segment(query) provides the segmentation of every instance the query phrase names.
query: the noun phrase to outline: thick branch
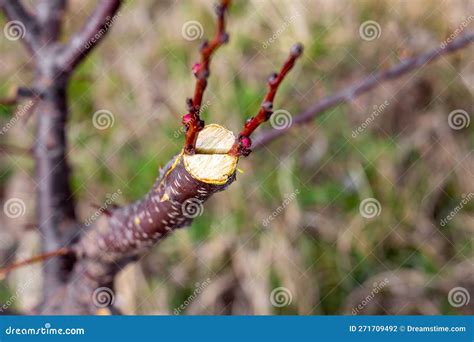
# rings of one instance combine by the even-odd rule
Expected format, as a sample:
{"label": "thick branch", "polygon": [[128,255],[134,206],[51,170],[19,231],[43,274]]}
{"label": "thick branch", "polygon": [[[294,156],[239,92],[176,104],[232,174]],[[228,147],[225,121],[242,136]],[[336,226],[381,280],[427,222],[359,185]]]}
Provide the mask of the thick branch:
{"label": "thick branch", "polygon": [[251,144],[250,136],[261,124],[269,119],[273,113],[273,104],[274,98],[279,87],[284,78],[293,67],[297,58],[303,53],[303,46],[300,44],[295,44],[292,48],[289,56],[283,65],[279,73],[273,73],[268,80],[268,91],[262,103],[259,111],[257,115],[248,119],[234,144],[229,152],[230,155],[239,156],[243,155],[246,156],[251,152],[250,148]]}
{"label": "thick branch", "polygon": [[3,11],[10,22],[10,24],[7,28],[11,37],[21,37],[29,51],[34,55],[41,47],[41,43],[40,39],[41,31],[40,27],[35,17],[28,12],[23,6],[19,0],[0,0],[0,6]]}
{"label": "thick branch", "polygon": [[40,307],[41,313],[93,314],[97,308],[91,300],[94,290],[102,286],[113,287],[113,279],[124,265],[132,261],[174,230],[190,224],[194,218],[202,213],[203,203],[215,193],[226,189],[235,179],[235,172],[238,158],[226,154],[236,139],[231,132],[218,125],[208,125],[201,132],[196,144],[196,154],[188,155],[182,152],[173,158],[163,170],[150,191],[143,199],[121,208],[109,210],[108,215],[103,215],[91,225],[88,231],[72,249],[75,253],[77,261],[64,293]]}
{"label": "thick branch", "polygon": [[67,0],[38,0],[37,3],[36,9],[38,21],[42,28],[42,34],[47,40],[52,42],[57,41],[60,35],[61,31],[61,25],[66,5]]}
{"label": "thick branch", "polygon": [[218,48],[229,40],[229,36],[225,31],[225,13],[230,4],[230,0],[222,0],[220,4],[216,6],[216,12],[218,19],[216,32],[214,37],[210,42],[204,41],[200,48],[201,58],[200,63],[196,63],[193,67],[193,73],[196,78],[195,90],[193,99],[187,99],[188,109],[189,113],[183,116],[183,123],[186,128],[185,145],[184,151],[188,154],[195,154],[195,146],[198,133],[204,128],[204,121],[200,119],[200,113],[203,95],[207,85],[207,80],[210,75],[210,64],[212,56]]}
{"label": "thick branch", "polygon": [[80,30],[72,36],[68,43],[59,54],[58,59],[59,68],[65,71],[71,71],[93,50],[106,34],[114,22],[116,14],[122,2],[121,0],[101,0]]}
{"label": "thick branch", "polygon": [[293,126],[309,122],[323,112],[342,103],[349,102],[358,96],[371,90],[384,82],[396,79],[411,71],[418,69],[446,55],[462,49],[474,41],[474,32],[470,32],[458,38],[443,46],[438,47],[426,53],[413,57],[405,59],[400,63],[385,71],[376,72],[355,84],[332,95],[325,97],[312,105],[300,114],[293,118],[292,123],[283,128],[268,130],[255,138],[254,148],[259,148],[284,135]]}

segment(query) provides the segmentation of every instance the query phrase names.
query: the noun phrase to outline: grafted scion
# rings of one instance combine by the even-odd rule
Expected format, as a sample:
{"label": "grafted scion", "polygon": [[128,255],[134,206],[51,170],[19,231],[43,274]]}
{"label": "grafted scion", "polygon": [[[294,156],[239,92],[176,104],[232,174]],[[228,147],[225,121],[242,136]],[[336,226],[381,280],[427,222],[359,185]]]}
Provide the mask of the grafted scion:
{"label": "grafted scion", "polygon": [[249,118],[246,122],[243,129],[238,136],[234,144],[229,152],[230,155],[239,156],[248,156],[251,152],[251,148],[252,143],[250,136],[256,128],[269,119],[273,113],[273,104],[276,93],[282,81],[288,73],[293,67],[297,58],[300,57],[303,51],[303,45],[297,42],[291,49],[289,56],[283,65],[279,73],[272,73],[269,78],[267,83],[268,85],[268,91],[262,103],[259,111],[256,116]]}
{"label": "grafted scion", "polygon": [[193,64],[192,71],[196,79],[195,89],[193,98],[188,98],[186,101],[188,113],[183,116],[182,122],[186,129],[184,153],[188,154],[194,154],[197,137],[199,133],[204,127],[205,123],[200,117],[200,112],[202,104],[203,95],[207,85],[207,80],[210,75],[210,64],[213,53],[222,45],[228,42],[229,36],[225,29],[225,14],[231,2],[230,0],[223,0],[215,6],[217,18],[217,27],[215,35],[210,42],[206,40],[201,44],[200,49],[201,58],[200,62]]}

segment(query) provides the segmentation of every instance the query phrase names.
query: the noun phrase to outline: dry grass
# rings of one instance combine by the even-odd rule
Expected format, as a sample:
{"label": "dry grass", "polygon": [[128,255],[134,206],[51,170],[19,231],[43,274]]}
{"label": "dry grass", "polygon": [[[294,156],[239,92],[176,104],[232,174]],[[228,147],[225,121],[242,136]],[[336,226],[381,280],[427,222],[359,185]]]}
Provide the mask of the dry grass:
{"label": "dry grass", "polygon": [[[463,287],[474,297],[474,201],[469,202],[445,227],[439,223],[461,202],[463,196],[474,192],[473,125],[459,131],[449,128],[447,117],[453,109],[464,109],[472,115],[474,73],[471,48],[411,74],[347,105],[335,108],[310,125],[294,130],[283,140],[257,152],[239,164],[243,172],[229,190],[214,197],[191,228],[181,230],[152,250],[145,258],[122,273],[117,283],[117,304],[125,313],[142,314],[199,314],[348,314],[365,301],[360,314],[474,314],[474,299],[458,309],[449,304],[447,296],[452,287]],[[182,38],[182,25],[189,20],[199,20],[208,38],[214,31],[211,1],[128,1],[109,37],[75,75],[70,90],[69,157],[74,168],[73,182],[80,215],[84,220],[94,212],[91,203],[103,203],[106,195],[122,190],[119,204],[134,200],[147,191],[162,165],[183,146],[179,120],[185,109],[185,98],[192,94],[193,84],[190,67],[197,58],[198,41],[188,41]],[[229,21],[230,43],[218,51],[212,66],[212,74],[204,102],[208,103],[204,118],[208,123],[217,122],[237,132],[245,118],[257,112],[268,74],[279,66],[293,42],[300,41],[306,46],[305,54],[282,88],[275,105],[295,114],[323,95],[337,90],[373,71],[396,63],[401,57],[429,50],[445,39],[473,10],[472,2],[466,1],[280,1],[254,1],[235,2]],[[34,198],[33,162],[21,157],[2,156],[0,189],[4,200],[17,196],[27,201],[27,214],[22,222],[1,217],[1,254],[3,262],[38,252],[38,232],[26,229],[25,224],[33,222]],[[5,94],[12,84],[25,85],[31,78],[31,66],[21,45],[0,37],[0,94]],[[40,277],[37,266],[14,273],[3,286],[2,299],[7,300],[24,281],[34,279],[14,304],[21,310],[32,306],[39,298]],[[0,138],[7,143],[25,146],[33,144],[34,116],[26,126],[19,124]],[[77,29],[94,2],[72,1],[67,19],[67,33]],[[115,123],[110,129],[99,131],[91,123],[92,114],[101,108],[113,112]],[[358,203],[371,196],[381,202],[381,214],[371,220],[360,216]],[[380,38],[369,42],[359,38],[359,25],[367,20],[376,20],[382,29]],[[269,301],[271,290],[283,286],[292,294],[291,304],[278,308]],[[354,138],[350,134],[371,115],[374,105],[390,104],[361,134]],[[367,297],[386,279],[387,283],[368,302]],[[10,110],[2,110],[2,123],[8,121]],[[279,31],[278,37],[265,48],[264,43]],[[268,225],[263,220],[278,212]]]}

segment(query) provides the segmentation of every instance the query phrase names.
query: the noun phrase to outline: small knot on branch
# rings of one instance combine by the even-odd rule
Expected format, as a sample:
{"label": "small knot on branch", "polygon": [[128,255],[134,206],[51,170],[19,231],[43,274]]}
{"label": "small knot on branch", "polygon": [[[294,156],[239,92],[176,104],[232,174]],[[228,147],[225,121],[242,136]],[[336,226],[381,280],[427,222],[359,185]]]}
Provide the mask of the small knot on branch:
{"label": "small knot on branch", "polygon": [[300,43],[296,43],[291,47],[290,54],[291,56],[296,58],[300,56],[303,52],[304,48],[302,44]]}
{"label": "small knot on branch", "polygon": [[225,44],[229,42],[229,38],[230,38],[229,34],[226,32],[222,32],[219,37],[220,42],[221,44]]}
{"label": "small knot on branch", "polygon": [[274,72],[269,76],[268,80],[268,84],[270,85],[274,85],[277,82],[278,78],[278,73]]}

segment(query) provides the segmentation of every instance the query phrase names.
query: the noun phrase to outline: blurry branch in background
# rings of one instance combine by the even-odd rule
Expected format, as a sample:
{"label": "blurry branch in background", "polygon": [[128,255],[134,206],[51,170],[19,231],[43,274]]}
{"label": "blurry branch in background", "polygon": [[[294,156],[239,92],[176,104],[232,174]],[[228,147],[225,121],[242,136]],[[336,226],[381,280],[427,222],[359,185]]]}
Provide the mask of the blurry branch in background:
{"label": "blurry branch in background", "polygon": [[303,51],[303,46],[298,43],[292,47],[289,56],[283,65],[279,73],[273,73],[268,80],[268,91],[262,103],[259,111],[257,115],[248,119],[245,124],[243,129],[239,134],[234,144],[229,152],[230,155],[239,156],[246,156],[250,154],[251,150],[250,151],[251,143],[250,136],[263,122],[268,121],[273,113],[273,104],[274,98],[279,87],[284,78],[293,67],[297,58],[300,57]]}
{"label": "blurry branch in background", "polygon": [[210,75],[210,64],[213,53],[222,45],[228,42],[229,36],[225,29],[225,14],[231,2],[230,0],[224,0],[215,6],[217,17],[217,28],[214,38],[209,42],[205,39],[200,48],[201,60],[193,66],[193,73],[196,78],[194,97],[187,99],[188,113],[183,116],[182,121],[186,129],[184,153],[188,154],[194,154],[197,137],[199,133],[204,127],[205,123],[200,117],[200,113],[203,95],[207,85],[207,80]]}
{"label": "blurry branch in background", "polygon": [[61,25],[63,18],[67,1],[65,0],[37,0],[36,11],[36,16],[40,26],[43,35],[52,41],[56,41],[59,37],[61,33]]}
{"label": "blurry branch in background", "polygon": [[332,95],[323,98],[312,105],[300,114],[293,117],[291,124],[285,127],[266,131],[257,136],[255,140],[254,148],[259,148],[282,136],[290,129],[296,125],[307,123],[325,111],[340,104],[351,101],[358,96],[371,90],[384,82],[396,79],[412,71],[422,67],[444,56],[464,48],[474,41],[474,32],[468,32],[468,33],[452,41],[444,46],[440,46],[426,53],[403,60],[402,62],[384,71],[376,72],[355,84],[348,87]]}
{"label": "blurry branch in background", "polygon": [[[34,76],[31,87],[18,88],[17,93],[1,102],[8,105],[19,104],[21,99],[25,97],[31,98],[27,108],[18,109],[15,118],[28,118],[30,113],[34,108],[37,119],[35,144],[33,148],[35,160],[35,168],[37,183],[37,227],[40,232],[43,255],[49,255],[72,243],[79,233],[75,210],[75,204],[70,183],[70,168],[68,164],[66,123],[68,118],[68,98],[67,93],[70,76],[80,62],[105,36],[112,21],[112,17],[121,5],[121,0],[100,0],[94,11],[82,28],[64,44],[59,39],[67,0],[39,0],[33,3],[32,9],[36,13],[29,13],[19,0],[0,0],[0,7],[4,12],[9,21],[5,27],[9,34],[22,39],[31,54],[34,67]],[[43,291],[45,302],[66,284],[75,261],[71,256],[59,253],[60,257],[53,258],[44,264],[43,271],[44,280]],[[20,152],[20,148],[5,145],[2,149],[3,153]]]}
{"label": "blurry branch in background", "polygon": [[60,68],[65,71],[72,71],[97,45],[106,34],[110,25],[113,23],[114,17],[122,2],[121,0],[101,0],[97,5],[94,11],[89,17],[81,29],[71,37],[67,45],[63,48],[58,57],[58,63]]}
{"label": "blurry branch in background", "polygon": [[18,268],[40,262],[42,262],[50,258],[57,256],[67,255],[68,254],[72,252],[67,248],[60,248],[58,250],[33,257],[32,258],[20,261],[21,262],[14,263],[4,268],[0,269],[0,280],[5,278],[10,272]]}
{"label": "blurry branch in background", "polygon": [[19,25],[11,25],[9,29],[15,30],[23,36],[23,41],[30,52],[34,55],[42,48],[41,39],[41,28],[34,15],[30,14],[21,3],[19,0],[0,0],[0,8],[2,9],[9,21],[14,22]]}
{"label": "blurry branch in background", "polygon": [[33,152],[31,148],[25,148],[11,145],[7,144],[0,144],[0,153],[5,154],[13,154],[21,156],[29,157],[33,157]]}

